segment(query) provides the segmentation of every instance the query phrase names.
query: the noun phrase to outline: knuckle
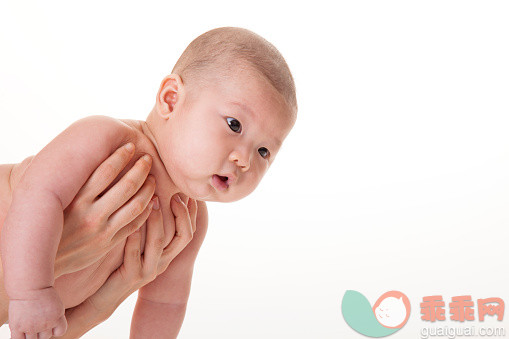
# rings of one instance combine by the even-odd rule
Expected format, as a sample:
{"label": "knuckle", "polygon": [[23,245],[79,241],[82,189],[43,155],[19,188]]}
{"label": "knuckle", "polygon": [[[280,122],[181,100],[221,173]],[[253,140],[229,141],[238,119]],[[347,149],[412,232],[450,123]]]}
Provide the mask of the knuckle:
{"label": "knuckle", "polygon": [[187,232],[183,235],[183,239],[188,243],[192,241],[193,237],[193,233],[191,232]]}
{"label": "knuckle", "polygon": [[145,276],[143,272],[142,271],[138,271],[136,274],[135,272],[134,279],[139,282],[143,282],[145,280]]}
{"label": "knuckle", "polygon": [[178,235],[179,234],[175,233],[172,235],[165,235],[164,237],[165,243],[164,241],[165,246],[163,248],[163,254],[166,249],[166,248],[171,242],[175,237],[178,237]]}
{"label": "knuckle", "polygon": [[113,164],[109,163],[104,163],[100,170],[100,176],[109,181],[114,179],[115,175],[117,171],[116,167]]}
{"label": "knuckle", "polygon": [[134,200],[132,203],[132,205],[131,212],[133,216],[137,216],[145,210],[145,207],[142,201],[138,200]]}
{"label": "knuckle", "polygon": [[161,250],[165,247],[166,243],[166,241],[164,237],[160,237],[156,239],[155,239],[153,243],[154,248],[157,250]]}
{"label": "knuckle", "polygon": [[103,225],[105,223],[109,216],[108,211],[101,209],[100,212],[97,212],[97,221],[98,225]]}
{"label": "knuckle", "polygon": [[99,234],[95,235],[96,242],[95,243],[97,249],[102,252],[106,252],[110,250],[112,245],[111,241],[113,237],[113,236],[109,231],[105,231],[103,232],[99,232]]}
{"label": "knuckle", "polygon": [[157,276],[157,272],[156,268],[152,268],[146,271],[145,276],[146,280],[150,282],[151,281],[155,280]]}
{"label": "knuckle", "polygon": [[127,178],[126,177],[124,184],[127,190],[130,191],[136,191],[137,184],[136,183],[133,179]]}
{"label": "knuckle", "polygon": [[94,213],[90,213],[90,214],[84,216],[82,220],[83,227],[89,228],[90,229],[94,229],[100,224],[98,214]]}
{"label": "knuckle", "polygon": [[134,223],[130,223],[127,229],[128,230],[128,234],[130,235],[135,232],[138,227],[138,224]]}
{"label": "knuckle", "polygon": [[131,257],[135,259],[138,259],[140,256],[140,251],[141,253],[140,249],[136,249],[131,252]]}
{"label": "knuckle", "polygon": [[137,274],[140,280],[141,281],[145,281],[147,280],[149,276],[149,272],[147,268],[145,267],[141,268]]}

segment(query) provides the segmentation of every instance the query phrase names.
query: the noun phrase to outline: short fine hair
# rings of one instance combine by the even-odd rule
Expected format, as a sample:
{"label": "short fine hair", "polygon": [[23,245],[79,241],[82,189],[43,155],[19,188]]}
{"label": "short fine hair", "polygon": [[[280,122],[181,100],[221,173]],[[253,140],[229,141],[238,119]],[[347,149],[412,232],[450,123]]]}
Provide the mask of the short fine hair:
{"label": "short fine hair", "polygon": [[207,79],[207,75],[214,72],[226,72],[226,74],[233,72],[235,67],[247,65],[264,76],[275,89],[282,95],[290,107],[297,111],[297,105],[295,85],[291,72],[285,60],[279,51],[269,42],[255,33],[246,29],[234,27],[221,27],[209,31],[199,36],[189,44],[176,63],[172,71],[180,76],[184,83],[197,84]]}

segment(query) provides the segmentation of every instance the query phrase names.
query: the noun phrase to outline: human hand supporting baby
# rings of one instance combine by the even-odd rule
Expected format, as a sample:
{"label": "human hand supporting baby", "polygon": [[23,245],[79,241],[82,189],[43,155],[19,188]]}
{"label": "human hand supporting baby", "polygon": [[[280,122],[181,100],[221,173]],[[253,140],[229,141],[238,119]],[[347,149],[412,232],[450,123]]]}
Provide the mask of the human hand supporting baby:
{"label": "human hand supporting baby", "polygon": [[[140,232],[135,232],[128,237],[124,249],[124,260],[122,265],[108,277],[107,281],[91,296],[79,305],[66,310],[66,318],[68,322],[68,331],[60,339],[72,339],[80,337],[85,333],[110,317],[116,309],[127,297],[165,271],[173,260],[178,255],[188,246],[197,228],[197,201],[189,198],[187,204],[183,201],[179,201],[176,193],[171,202],[172,222],[175,226],[175,233],[170,243],[163,250],[164,238],[163,216],[157,198],[152,200],[151,207],[151,212],[146,222],[146,237],[144,241],[144,253],[142,249],[143,240]],[[39,334],[38,339],[47,339]]]}
{"label": "human hand supporting baby", "polygon": [[[24,169],[15,187],[8,190],[12,196],[2,231],[1,257],[5,275],[5,289],[10,299],[16,301],[16,312],[27,317],[14,316],[10,323],[11,330],[28,332],[25,337],[40,339],[36,331],[65,331],[66,319],[59,311],[63,309],[61,300],[54,294],[55,278],[55,254],[70,247],[62,246],[58,249],[58,241],[67,230],[63,230],[64,211],[75,198],[83,183],[104,158],[122,141],[133,140],[154,157],[155,166],[152,172],[159,182],[163,182],[157,194],[163,197],[162,205],[167,206],[169,194],[180,193],[200,200],[200,225],[206,228],[208,222],[205,201],[234,202],[253,192],[274,160],[284,140],[295,123],[297,108],[293,79],[283,58],[271,44],[250,31],[226,27],[207,32],[193,41],[174,67],[174,72],[163,79],[154,107],[145,121],[121,120],[99,116],[84,118],[71,125],[38,153]],[[192,249],[191,254],[176,262],[178,269],[161,275],[156,282],[143,288],[155,304],[185,304],[188,298],[193,265],[203,237]],[[140,338],[150,337],[162,330],[177,334],[181,325],[181,319],[170,326],[164,320],[171,316],[171,306],[160,312],[151,305],[146,312],[150,317],[133,316],[136,332]],[[226,41],[232,50],[221,50],[221,58],[210,59],[211,52],[217,49],[218,41]],[[173,230],[168,224],[171,218],[164,207],[165,232]],[[142,278],[153,279],[158,270],[142,271]],[[29,313],[30,306],[39,308],[34,312],[40,319],[33,319]],[[170,241],[168,232],[159,247]],[[184,237],[178,232],[174,237],[183,243]],[[151,208],[137,203],[139,210]],[[225,81],[217,82],[218,76],[225,77]],[[178,296],[172,296],[167,290],[175,291]],[[180,74],[187,78],[185,86]],[[130,239],[134,241],[139,234],[134,234]],[[124,277],[128,271],[119,270]],[[152,188],[148,185],[146,191],[151,193]],[[197,63],[204,66],[192,68]],[[82,263],[71,269],[82,267]],[[133,221],[133,227],[140,224]]]}
{"label": "human hand supporting baby", "polygon": [[[106,319],[113,311],[127,296],[154,279],[159,274],[164,272],[173,259],[187,246],[196,230],[197,206],[196,200],[190,198],[187,204],[180,200],[177,193],[170,202],[174,218],[171,222],[175,227],[175,234],[170,244],[163,248],[164,230],[162,226],[162,214],[159,208],[158,198],[154,198],[150,204],[150,210],[154,210],[147,219],[147,232],[145,253],[141,255],[141,233],[136,232],[129,236],[125,246],[124,263],[110,277],[107,282],[90,299],[90,303],[94,306],[95,312],[104,313]],[[54,336],[61,336],[66,335],[67,321],[63,304],[53,286],[45,288],[16,293],[16,299],[11,299],[9,306],[9,324],[11,331],[12,339],[48,339]]]}

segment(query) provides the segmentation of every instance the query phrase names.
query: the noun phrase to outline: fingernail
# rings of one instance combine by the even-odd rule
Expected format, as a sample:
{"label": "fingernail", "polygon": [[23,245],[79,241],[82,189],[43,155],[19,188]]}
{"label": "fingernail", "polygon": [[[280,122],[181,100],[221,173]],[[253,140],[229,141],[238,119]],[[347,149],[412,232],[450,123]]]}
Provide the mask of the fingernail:
{"label": "fingernail", "polygon": [[153,208],[154,210],[158,210],[160,208],[159,203],[158,197],[156,197],[152,199],[153,203]]}
{"label": "fingernail", "polygon": [[132,152],[134,149],[134,145],[133,143],[129,143],[124,146],[127,151]]}
{"label": "fingernail", "polygon": [[152,210],[154,203],[153,201],[150,201],[148,207],[149,210]]}
{"label": "fingernail", "polygon": [[150,155],[147,154],[143,156],[142,159],[148,163],[151,163],[152,159]]}
{"label": "fingernail", "polygon": [[176,202],[182,202],[182,201],[179,195],[177,194],[175,194],[174,199]]}

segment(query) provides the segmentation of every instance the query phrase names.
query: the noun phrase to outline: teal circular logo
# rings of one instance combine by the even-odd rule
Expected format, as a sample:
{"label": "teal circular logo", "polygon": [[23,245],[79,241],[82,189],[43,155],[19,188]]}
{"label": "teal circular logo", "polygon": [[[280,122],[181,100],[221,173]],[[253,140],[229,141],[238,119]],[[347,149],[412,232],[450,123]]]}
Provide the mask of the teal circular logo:
{"label": "teal circular logo", "polygon": [[366,336],[376,338],[388,336],[400,330],[407,323],[410,313],[410,303],[408,297],[400,291],[389,291],[380,296],[372,307],[365,296],[358,292],[353,290],[347,290],[343,297],[341,307],[343,317],[350,327],[359,333]]}

